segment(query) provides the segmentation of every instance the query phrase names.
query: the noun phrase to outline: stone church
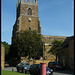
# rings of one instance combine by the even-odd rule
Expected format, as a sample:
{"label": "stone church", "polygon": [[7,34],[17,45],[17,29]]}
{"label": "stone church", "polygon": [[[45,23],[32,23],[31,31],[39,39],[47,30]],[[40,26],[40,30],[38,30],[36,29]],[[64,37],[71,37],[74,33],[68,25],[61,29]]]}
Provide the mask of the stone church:
{"label": "stone church", "polygon": [[12,36],[12,42],[13,44],[13,40],[15,37],[17,32],[21,31],[21,30],[25,31],[26,30],[30,30],[31,31],[35,30],[39,33],[37,34],[40,34],[42,35],[42,41],[43,40],[45,44],[44,43],[45,47],[44,50],[45,48],[44,54],[44,58],[48,60],[51,60],[55,58],[55,56],[51,54],[48,53],[48,49],[49,51],[51,47],[51,42],[56,39],[59,40],[63,40],[63,41],[67,38],[63,36],[55,36],[47,35],[43,35],[41,33],[41,27],[39,18],[38,13],[38,0],[33,0],[33,2],[32,2],[29,0],[28,1],[24,0],[18,0],[17,5],[16,15],[16,19],[15,23],[13,27]]}

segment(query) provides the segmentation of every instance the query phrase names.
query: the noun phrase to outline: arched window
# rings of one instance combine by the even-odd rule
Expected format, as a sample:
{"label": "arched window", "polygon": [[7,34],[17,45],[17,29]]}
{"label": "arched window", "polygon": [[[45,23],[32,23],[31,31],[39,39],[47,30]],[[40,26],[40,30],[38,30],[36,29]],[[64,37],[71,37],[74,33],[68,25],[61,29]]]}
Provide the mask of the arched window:
{"label": "arched window", "polygon": [[32,15],[32,9],[30,7],[28,10],[28,15]]}

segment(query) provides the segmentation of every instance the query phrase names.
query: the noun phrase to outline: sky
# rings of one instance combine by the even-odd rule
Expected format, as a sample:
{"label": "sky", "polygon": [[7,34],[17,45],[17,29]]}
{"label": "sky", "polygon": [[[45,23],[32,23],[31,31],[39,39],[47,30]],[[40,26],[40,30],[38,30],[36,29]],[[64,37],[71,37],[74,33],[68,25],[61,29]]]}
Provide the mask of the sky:
{"label": "sky", "polygon": [[[38,14],[41,25],[41,31],[42,35],[46,35],[59,36],[65,36],[69,37],[74,35],[74,0],[38,0]],[[11,44],[12,36],[13,25],[15,24],[16,18],[16,5],[18,0],[1,0],[1,41],[3,42],[5,41],[9,44]]]}

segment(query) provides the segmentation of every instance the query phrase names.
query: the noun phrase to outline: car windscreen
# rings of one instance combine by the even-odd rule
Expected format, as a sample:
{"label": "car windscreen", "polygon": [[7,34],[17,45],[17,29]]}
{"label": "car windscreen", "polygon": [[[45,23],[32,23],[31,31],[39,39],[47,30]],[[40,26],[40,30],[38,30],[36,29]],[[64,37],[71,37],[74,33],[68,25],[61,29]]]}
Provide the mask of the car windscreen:
{"label": "car windscreen", "polygon": [[57,65],[59,65],[59,63],[57,62],[54,63]]}
{"label": "car windscreen", "polygon": [[29,65],[29,63],[26,63],[26,65]]}
{"label": "car windscreen", "polygon": [[50,70],[51,69],[46,66],[46,70]]}

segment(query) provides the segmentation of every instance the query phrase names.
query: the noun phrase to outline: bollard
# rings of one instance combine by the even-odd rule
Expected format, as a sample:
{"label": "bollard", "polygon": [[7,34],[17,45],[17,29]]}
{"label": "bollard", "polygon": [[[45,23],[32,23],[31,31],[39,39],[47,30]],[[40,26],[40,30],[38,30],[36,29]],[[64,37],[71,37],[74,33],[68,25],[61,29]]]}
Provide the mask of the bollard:
{"label": "bollard", "polygon": [[41,73],[40,71],[41,74],[39,75],[46,75],[46,63],[41,63]]}

